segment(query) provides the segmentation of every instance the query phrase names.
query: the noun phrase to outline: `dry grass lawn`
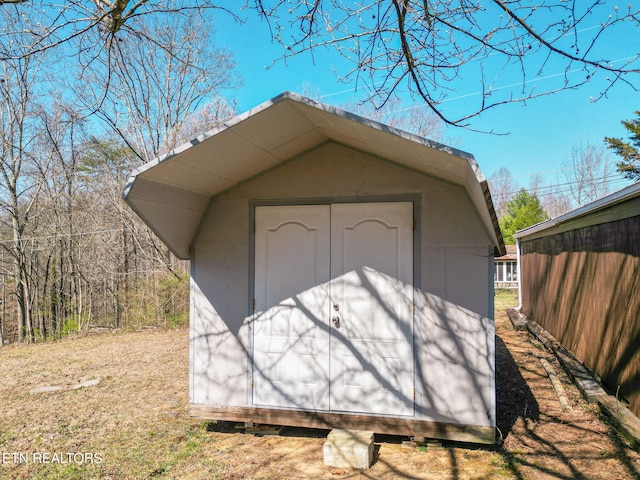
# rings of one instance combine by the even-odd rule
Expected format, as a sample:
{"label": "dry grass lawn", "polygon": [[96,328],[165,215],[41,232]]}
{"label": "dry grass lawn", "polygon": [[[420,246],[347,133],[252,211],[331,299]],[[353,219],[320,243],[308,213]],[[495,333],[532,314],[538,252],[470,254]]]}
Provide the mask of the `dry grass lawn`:
{"label": "dry grass lawn", "polygon": [[[287,429],[278,437],[247,435],[234,424],[218,424],[188,417],[188,331],[180,330],[110,334],[70,339],[45,344],[13,346],[0,349],[0,478],[21,479],[131,479],[164,478],[189,479],[377,478],[438,479],[571,479],[575,478],[612,479],[640,478],[640,456],[601,418],[596,408],[586,404],[555,363],[574,410],[564,414],[539,359],[550,356],[525,333],[513,330],[503,310],[515,300],[505,295],[496,302],[498,423],[503,439],[493,448],[447,443],[441,448],[405,448],[400,437],[376,437],[376,461],[370,470],[362,471],[328,468],[323,465],[322,446],[327,431]],[[100,379],[99,385],[76,389],[68,388],[90,379]],[[29,393],[35,388],[54,385],[64,389],[42,393]]]}

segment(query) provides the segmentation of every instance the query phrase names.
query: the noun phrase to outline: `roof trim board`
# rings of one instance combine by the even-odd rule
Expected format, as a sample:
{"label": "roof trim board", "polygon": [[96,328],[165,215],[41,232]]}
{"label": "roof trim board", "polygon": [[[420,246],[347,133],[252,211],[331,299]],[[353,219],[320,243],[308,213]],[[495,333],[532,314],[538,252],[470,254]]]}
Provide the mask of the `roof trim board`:
{"label": "roof trim board", "polygon": [[473,155],[354,114],[289,92],[284,93],[230,120],[134,170],[129,178],[123,194],[125,200],[179,258],[189,258],[191,243],[211,198],[326,142],[333,141],[417,171],[461,185],[467,190],[499,254],[505,249],[486,181]]}

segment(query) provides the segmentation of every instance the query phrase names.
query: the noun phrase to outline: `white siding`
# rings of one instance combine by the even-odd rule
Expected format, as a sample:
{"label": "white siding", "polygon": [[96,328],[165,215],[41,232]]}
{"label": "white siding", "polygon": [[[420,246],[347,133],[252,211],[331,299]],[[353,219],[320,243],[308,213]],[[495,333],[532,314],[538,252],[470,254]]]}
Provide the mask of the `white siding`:
{"label": "white siding", "polygon": [[248,405],[249,368],[247,354],[250,350],[246,325],[250,309],[250,244],[253,233],[249,224],[250,200],[341,199],[359,197],[364,201],[371,196],[420,195],[420,237],[417,292],[421,299],[418,305],[416,327],[419,366],[418,405],[419,418],[478,425],[495,425],[495,376],[493,364],[494,337],[490,296],[490,239],[466,191],[461,187],[378,159],[333,143],[329,143],[247,182],[212,200],[194,245],[194,287],[192,291],[192,402],[214,405]]}

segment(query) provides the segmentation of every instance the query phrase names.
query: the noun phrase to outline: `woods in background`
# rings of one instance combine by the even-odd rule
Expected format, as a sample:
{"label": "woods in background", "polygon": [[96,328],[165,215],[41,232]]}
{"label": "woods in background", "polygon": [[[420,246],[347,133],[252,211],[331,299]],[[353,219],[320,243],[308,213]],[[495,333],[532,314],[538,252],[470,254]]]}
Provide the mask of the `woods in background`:
{"label": "woods in background", "polygon": [[[266,21],[273,41],[283,47],[279,60],[327,48],[346,64],[337,77],[366,84],[368,104],[375,105],[380,120],[437,139],[443,124],[463,126],[486,110],[578,88],[597,79],[606,85],[596,97],[603,98],[615,84],[634,86],[640,55],[634,50],[611,62],[611,40],[638,27],[637,11],[594,1],[568,5],[563,1],[513,2],[372,2],[368,5],[303,1],[293,4],[283,0],[228,3],[211,0],[142,1],[110,0],[52,2],[48,0],[0,0],[0,327],[0,341],[32,341],[101,325],[115,327],[178,321],[187,317],[188,267],[174,257],[119,199],[128,174],[135,168],[216,125],[236,113],[223,94],[240,83],[232,54],[215,46],[211,32],[216,12],[240,21],[248,14]],[[610,170],[600,150],[587,146],[574,153],[581,166],[571,171],[587,177],[567,180],[572,196],[583,200],[603,192],[594,180]],[[533,181],[531,187],[549,216],[568,210],[572,199]],[[490,180],[499,216],[519,191],[507,170]],[[445,111],[444,103],[458,95],[456,87],[471,82],[482,86],[478,101],[467,99],[464,111]],[[421,101],[426,112],[396,116],[402,91]],[[545,90],[528,81],[534,76],[557,77]],[[492,85],[502,75],[513,79],[514,90]]]}
{"label": "woods in background", "polygon": [[[0,334],[2,342],[43,340],[99,326],[118,328],[185,322],[188,314],[188,264],[177,260],[124,204],[120,197],[130,171],[234,114],[234,107],[226,103],[220,92],[237,84],[232,54],[211,47],[209,23],[205,15],[198,12],[138,19],[136,31],[121,30],[118,43],[105,50],[90,49],[91,58],[65,57],[63,49],[37,49],[40,39],[30,28],[38,19],[20,14],[17,8],[0,8],[0,23],[14,27],[11,35],[0,35],[0,51],[15,53],[0,59]],[[81,52],[82,45],[69,43],[66,48]]]}

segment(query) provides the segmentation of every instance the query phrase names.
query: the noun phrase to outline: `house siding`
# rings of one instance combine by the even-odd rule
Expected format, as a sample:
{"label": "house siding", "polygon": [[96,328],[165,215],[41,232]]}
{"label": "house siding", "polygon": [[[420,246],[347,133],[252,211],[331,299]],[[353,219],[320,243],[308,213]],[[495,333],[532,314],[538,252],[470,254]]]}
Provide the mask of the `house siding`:
{"label": "house siding", "polygon": [[521,258],[522,312],[534,320],[553,335],[579,359],[596,372],[612,392],[629,401],[630,408],[636,415],[640,415],[640,215],[618,220],[559,232],[552,235],[520,239]]}
{"label": "house siding", "polygon": [[495,426],[495,390],[493,314],[491,300],[494,286],[490,274],[494,247],[473,204],[464,188],[334,143],[327,144],[256,177],[213,199],[210,204],[193,246],[192,326],[191,403],[212,405],[249,406],[251,382],[248,360],[252,347],[249,328],[252,242],[251,205],[253,201],[295,202],[304,199],[356,198],[363,201],[373,197],[413,196],[418,201],[420,244],[417,248],[416,309],[416,418],[459,424]]}

